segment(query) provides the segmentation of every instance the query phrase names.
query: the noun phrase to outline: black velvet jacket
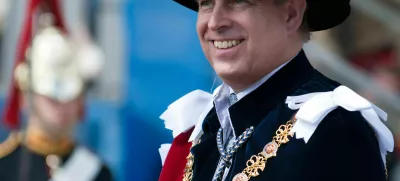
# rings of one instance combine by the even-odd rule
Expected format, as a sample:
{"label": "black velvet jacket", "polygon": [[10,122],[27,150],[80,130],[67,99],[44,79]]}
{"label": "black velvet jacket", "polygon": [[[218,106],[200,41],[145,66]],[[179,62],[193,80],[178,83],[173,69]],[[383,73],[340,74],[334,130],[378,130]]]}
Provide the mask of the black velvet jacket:
{"label": "black velvet jacket", "polygon": [[[372,129],[359,112],[349,112],[342,108],[337,108],[325,117],[306,145],[303,139],[290,138],[290,141],[279,148],[276,156],[268,160],[264,171],[260,171],[260,175],[249,180],[254,181],[386,181],[385,167],[381,158],[378,142]],[[315,92],[331,91],[340,85],[340,84],[326,77],[312,67],[302,50],[295,58],[262,85],[229,108],[230,115],[236,135],[240,135],[251,126],[255,127],[254,133],[248,141],[239,149],[234,157],[227,179],[231,181],[236,174],[242,172],[246,166],[246,162],[250,157],[259,153],[267,143],[271,142],[274,135],[279,126],[284,124],[295,114],[295,110],[289,109],[285,103],[286,97],[300,95]],[[190,150],[194,154],[193,181],[211,181],[220,158],[216,143],[216,136],[220,125],[214,107],[206,117],[202,126],[204,133],[201,138],[201,142]]]}

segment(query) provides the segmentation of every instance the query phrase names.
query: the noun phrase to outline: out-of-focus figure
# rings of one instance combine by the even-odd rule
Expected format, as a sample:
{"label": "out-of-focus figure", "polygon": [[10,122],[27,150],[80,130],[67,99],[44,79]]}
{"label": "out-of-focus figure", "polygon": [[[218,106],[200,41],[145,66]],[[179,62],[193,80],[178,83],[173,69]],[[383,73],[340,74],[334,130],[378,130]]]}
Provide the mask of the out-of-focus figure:
{"label": "out-of-focus figure", "polygon": [[11,0],[0,0],[0,58],[2,53],[2,49],[4,37],[4,31],[7,17],[9,13],[10,5]]}
{"label": "out-of-focus figure", "polygon": [[8,0],[0,0],[0,5],[1,3],[0,10],[0,35],[1,33],[4,28],[5,20],[8,14],[10,7],[10,2],[12,1]]}
{"label": "out-of-focus figure", "polygon": [[[85,95],[91,82],[98,76],[102,68],[103,62],[101,51],[95,45],[82,48],[74,43],[67,35],[60,16],[57,1],[48,1],[33,0],[29,3],[28,14],[19,44],[16,63],[12,90],[6,110],[6,123],[15,130],[10,134],[8,139],[0,145],[0,181],[43,181],[47,180],[56,181],[109,181],[114,180],[111,171],[98,155],[75,142],[73,136],[75,126],[84,116]],[[25,108],[27,122],[26,127],[19,128],[20,124],[18,113],[20,108]],[[38,22],[31,20],[35,11]]]}

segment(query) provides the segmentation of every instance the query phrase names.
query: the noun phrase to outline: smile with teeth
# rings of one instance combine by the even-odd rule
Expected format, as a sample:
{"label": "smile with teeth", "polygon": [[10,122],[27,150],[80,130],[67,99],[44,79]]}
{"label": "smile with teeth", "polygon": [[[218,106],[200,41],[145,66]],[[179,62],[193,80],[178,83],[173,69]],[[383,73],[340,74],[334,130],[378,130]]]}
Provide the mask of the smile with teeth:
{"label": "smile with teeth", "polygon": [[213,41],[214,47],[218,48],[219,49],[225,49],[229,48],[234,47],[240,44],[243,40],[232,40],[216,41],[217,40]]}

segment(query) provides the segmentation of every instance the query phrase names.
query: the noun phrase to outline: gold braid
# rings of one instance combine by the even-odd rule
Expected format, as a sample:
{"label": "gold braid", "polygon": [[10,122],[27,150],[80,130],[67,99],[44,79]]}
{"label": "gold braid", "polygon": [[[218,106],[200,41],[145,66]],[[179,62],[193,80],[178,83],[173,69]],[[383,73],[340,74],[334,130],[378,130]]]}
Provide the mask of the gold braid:
{"label": "gold braid", "polygon": [[[194,157],[191,152],[192,151],[189,151],[189,155],[186,157],[187,161],[186,165],[185,166],[184,172],[183,181],[190,181],[192,180],[193,172],[192,168],[194,163]],[[190,147],[192,148],[196,145],[200,143],[200,138],[196,144],[196,142],[192,142],[192,146]]]}

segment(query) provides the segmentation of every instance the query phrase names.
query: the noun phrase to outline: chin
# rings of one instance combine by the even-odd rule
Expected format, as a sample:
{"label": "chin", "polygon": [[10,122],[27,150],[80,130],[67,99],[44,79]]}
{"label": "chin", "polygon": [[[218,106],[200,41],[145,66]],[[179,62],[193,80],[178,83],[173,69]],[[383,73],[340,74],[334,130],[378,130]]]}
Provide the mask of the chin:
{"label": "chin", "polygon": [[63,121],[64,120],[57,120],[55,121],[50,123],[49,126],[55,130],[59,130],[57,131],[61,130],[66,129],[64,128],[68,127],[68,123]]}
{"label": "chin", "polygon": [[227,70],[216,70],[217,75],[226,83],[235,82],[241,82],[245,81],[248,75],[248,73],[247,71],[239,70],[234,70],[231,69]]}

